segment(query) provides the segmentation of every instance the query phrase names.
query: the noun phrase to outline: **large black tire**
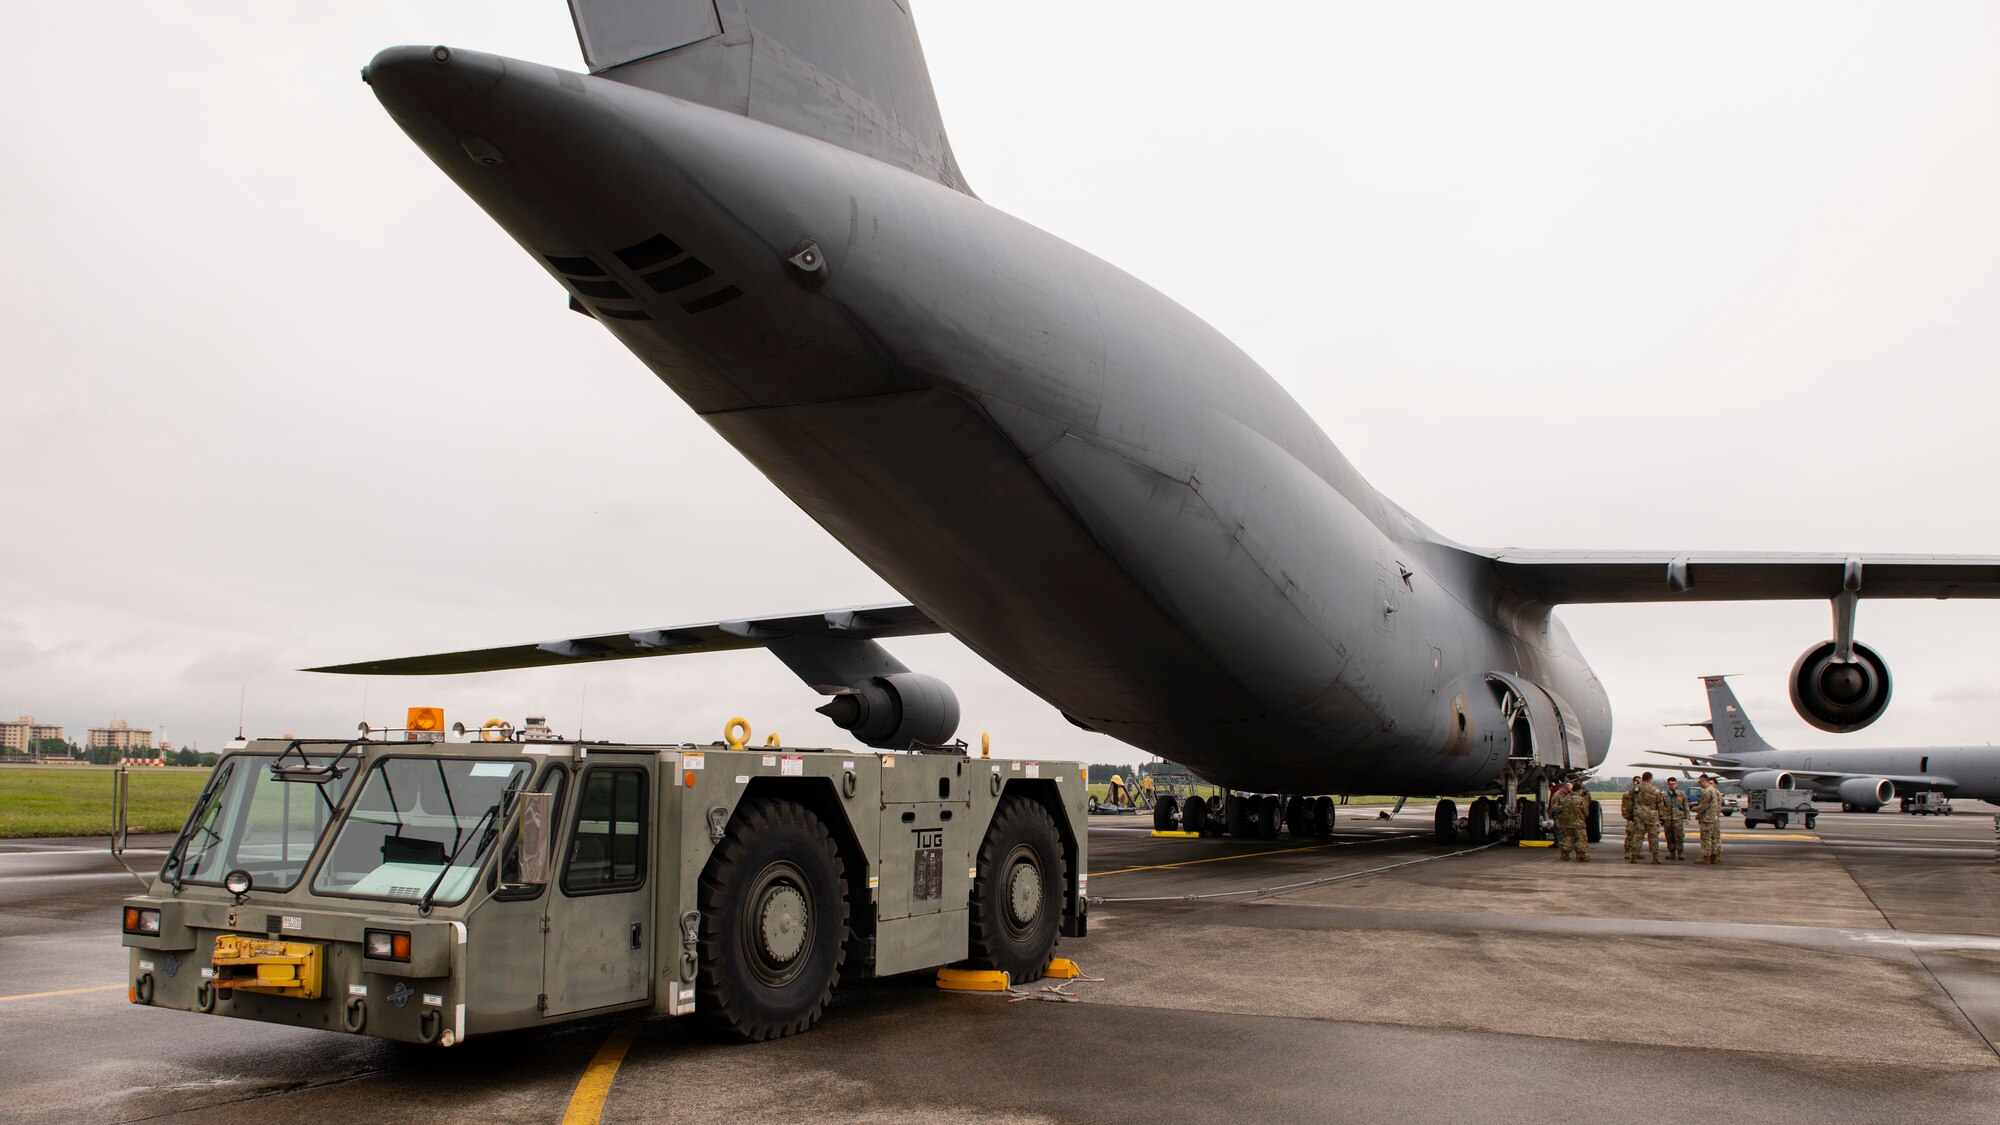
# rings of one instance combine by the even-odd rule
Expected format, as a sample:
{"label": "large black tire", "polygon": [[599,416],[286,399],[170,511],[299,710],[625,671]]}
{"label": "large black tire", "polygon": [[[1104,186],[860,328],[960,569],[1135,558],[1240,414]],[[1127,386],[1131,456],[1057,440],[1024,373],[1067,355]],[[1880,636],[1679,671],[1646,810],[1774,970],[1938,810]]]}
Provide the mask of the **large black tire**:
{"label": "large black tire", "polygon": [[1314,800],[1312,831],[1314,836],[1321,839],[1329,838],[1334,834],[1336,819],[1336,804],[1331,796],[1320,796]]}
{"label": "large black tire", "polygon": [[1158,831],[1173,831],[1179,829],[1176,814],[1178,810],[1176,799],[1170,795],[1159,795],[1153,810],[1154,829]]}
{"label": "large black tire", "polygon": [[1541,805],[1535,798],[1525,797],[1518,798],[1516,808],[1519,820],[1519,840],[1541,840],[1545,838],[1541,822]]}
{"label": "large black tire", "polygon": [[1284,799],[1284,805],[1286,830],[1293,839],[1303,839],[1311,834],[1311,798],[1294,795]]}
{"label": "large black tire", "polygon": [[1467,829],[1467,838],[1469,843],[1476,846],[1488,843],[1492,837],[1492,806],[1488,799],[1480,798],[1473,801],[1469,807]]}
{"label": "large black tire", "polygon": [[1016,795],[1001,800],[979,849],[969,911],[969,963],[976,968],[1006,971],[1015,984],[1042,978],[1056,947],[1067,882],[1065,860],[1054,820],[1043,806],[1028,798]]}
{"label": "large black tire", "polygon": [[1275,840],[1281,836],[1283,805],[1281,798],[1275,795],[1267,795],[1260,800],[1258,810],[1258,834],[1262,839]]}
{"label": "large black tire", "polygon": [[1209,809],[1206,801],[1201,796],[1190,796],[1183,807],[1182,826],[1184,831],[1200,834],[1207,830],[1209,819]]}
{"label": "large black tire", "polygon": [[1434,819],[1434,830],[1437,843],[1444,845],[1454,844],[1457,839],[1457,830],[1456,826],[1457,810],[1455,802],[1445,798],[1440,798],[1437,804]]}
{"label": "large black tire", "polygon": [[817,1021],[830,997],[843,960],[848,916],[843,865],[830,833],[812,812],[791,802],[753,797],[740,805],[699,879],[697,1010],[711,1031],[756,1042],[806,1031]]}
{"label": "large black tire", "polygon": [[1227,833],[1230,837],[1239,839],[1246,838],[1254,834],[1249,805],[1251,800],[1240,794],[1231,793],[1227,798],[1225,808],[1225,820]]}
{"label": "large black tire", "polygon": [[1603,835],[1603,816],[1601,803],[1591,799],[1588,806],[1585,825],[1587,843],[1601,843]]}

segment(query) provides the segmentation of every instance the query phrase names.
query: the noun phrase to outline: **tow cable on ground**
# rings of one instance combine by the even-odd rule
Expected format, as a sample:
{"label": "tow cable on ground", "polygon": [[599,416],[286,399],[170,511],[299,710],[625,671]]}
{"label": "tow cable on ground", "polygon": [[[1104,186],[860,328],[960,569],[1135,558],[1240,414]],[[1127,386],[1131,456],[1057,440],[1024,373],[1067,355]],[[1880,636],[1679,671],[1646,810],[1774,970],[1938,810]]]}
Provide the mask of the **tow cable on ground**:
{"label": "tow cable on ground", "polygon": [[1183,902],[1240,897],[1259,897],[1334,883],[1381,873],[1409,866],[1471,854],[1496,846],[1504,841],[1496,840],[1478,846],[1438,855],[1424,856],[1371,868],[1279,885],[1238,890],[1192,894],[1147,896],[1088,896],[1087,900],[1092,906],[1119,903]]}

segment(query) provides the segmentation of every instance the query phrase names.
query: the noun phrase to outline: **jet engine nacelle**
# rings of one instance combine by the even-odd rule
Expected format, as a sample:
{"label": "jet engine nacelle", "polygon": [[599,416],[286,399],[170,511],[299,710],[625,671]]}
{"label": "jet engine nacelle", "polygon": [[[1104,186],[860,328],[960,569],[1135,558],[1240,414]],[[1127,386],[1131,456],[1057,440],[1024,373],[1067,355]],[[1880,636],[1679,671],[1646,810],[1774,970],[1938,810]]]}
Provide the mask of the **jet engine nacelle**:
{"label": "jet engine nacelle", "polygon": [[866,745],[880,749],[903,750],[915,742],[940,745],[953,737],[960,719],[960,706],[953,690],[937,677],[911,672],[900,672],[875,677],[854,691],[839,695],[817,710]]}
{"label": "jet engine nacelle", "polygon": [[1795,788],[1795,780],[1789,772],[1778,770],[1763,770],[1745,774],[1738,782],[1743,790],[1787,790]]}
{"label": "jet engine nacelle", "polygon": [[1839,799],[1844,805],[1860,807],[1872,810],[1888,803],[1896,797],[1893,783],[1886,778],[1866,777],[1844,779],[1837,787]]}
{"label": "jet engine nacelle", "polygon": [[1814,727],[1833,733],[1846,733],[1866,727],[1880,717],[1890,701],[1892,683],[1886,664],[1874,650],[1858,642],[1852,644],[1852,661],[1840,662],[1834,658],[1836,643],[1830,639],[1806,651],[1793,666],[1789,682],[1790,695],[1797,714]]}

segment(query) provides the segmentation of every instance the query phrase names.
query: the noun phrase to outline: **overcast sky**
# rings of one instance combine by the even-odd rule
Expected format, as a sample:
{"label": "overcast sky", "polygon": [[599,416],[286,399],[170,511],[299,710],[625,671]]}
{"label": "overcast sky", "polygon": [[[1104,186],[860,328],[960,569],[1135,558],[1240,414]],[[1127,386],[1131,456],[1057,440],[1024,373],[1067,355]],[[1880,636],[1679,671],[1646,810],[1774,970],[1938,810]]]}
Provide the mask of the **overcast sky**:
{"label": "overcast sky", "polygon": [[[1448,536],[1490,546],[2000,553],[1994,498],[2000,409],[2000,5],[1969,4],[1217,4],[926,1],[917,20],[959,161],[981,197],[1131,271],[1215,324],[1274,373],[1378,487]],[[565,311],[565,294],[405,139],[357,77],[380,46],[445,43],[582,69],[561,0],[11,4],[0,21],[15,49],[0,74],[0,225],[10,266],[0,307],[0,709],[84,729],[118,716],[212,750],[235,732],[240,692],[250,734],[340,734],[429,703],[468,723],[535,712],[594,737],[713,739],[734,713],[792,743],[851,745],[775,658],[756,652],[433,680],[311,676],[297,667],[898,598],[767,483],[594,323]],[[1747,708],[1777,745],[1841,746],[1792,715],[1782,679],[1800,650],[1830,633],[1823,602],[1744,606],[1571,607],[1561,613],[1611,693],[1615,764],[1685,737],[1659,724],[1705,717],[1698,674],[1734,671]],[[1863,601],[1859,633],[1892,663],[1896,701],[1861,744],[1984,742],[2000,734],[2000,605]],[[954,683],[970,740],[990,729],[999,754],[1133,761],[1137,752],[1075,728],[947,637],[891,642],[904,662]]]}

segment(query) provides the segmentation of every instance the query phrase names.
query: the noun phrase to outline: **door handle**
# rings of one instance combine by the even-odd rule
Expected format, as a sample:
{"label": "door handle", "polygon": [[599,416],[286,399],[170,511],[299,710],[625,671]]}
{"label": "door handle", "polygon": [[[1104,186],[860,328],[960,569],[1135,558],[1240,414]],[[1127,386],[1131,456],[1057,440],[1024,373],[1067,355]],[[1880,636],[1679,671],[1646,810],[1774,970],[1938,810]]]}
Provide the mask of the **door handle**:
{"label": "door handle", "polygon": [[642,948],[642,923],[633,923],[631,926],[630,937],[630,947],[635,950]]}

